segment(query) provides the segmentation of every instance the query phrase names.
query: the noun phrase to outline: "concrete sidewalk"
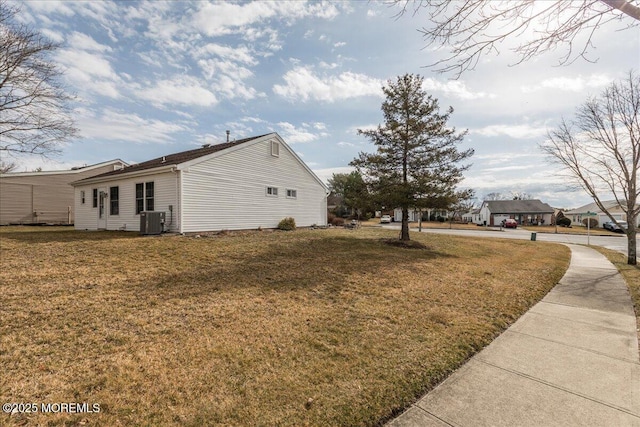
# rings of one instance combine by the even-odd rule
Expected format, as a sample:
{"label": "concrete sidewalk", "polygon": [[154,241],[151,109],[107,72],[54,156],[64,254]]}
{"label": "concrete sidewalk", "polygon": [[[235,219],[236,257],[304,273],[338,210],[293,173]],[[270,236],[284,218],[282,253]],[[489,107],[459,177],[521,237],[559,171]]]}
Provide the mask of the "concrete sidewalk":
{"label": "concrete sidewalk", "polygon": [[412,426],[633,426],[640,427],[640,363],[635,316],[627,287],[616,268],[599,252],[585,246],[569,245],[572,252],[570,267],[560,282],[550,293],[486,348],[400,416],[389,423],[389,427]]}

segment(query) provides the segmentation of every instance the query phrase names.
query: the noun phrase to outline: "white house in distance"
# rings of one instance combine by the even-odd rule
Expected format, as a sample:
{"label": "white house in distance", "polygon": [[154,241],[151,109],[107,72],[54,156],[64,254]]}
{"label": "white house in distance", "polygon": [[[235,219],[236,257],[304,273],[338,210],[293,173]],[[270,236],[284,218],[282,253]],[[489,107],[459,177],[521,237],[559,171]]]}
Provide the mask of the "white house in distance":
{"label": "white house in distance", "polygon": [[116,159],[92,165],[76,167],[69,170],[22,172],[13,172],[0,175],[0,225],[15,224],[38,224],[42,223],[63,224],[73,224],[75,215],[74,210],[74,189],[69,183],[89,177],[120,169],[128,165],[121,160]]}
{"label": "white house in distance", "polygon": [[[608,215],[602,212],[600,208],[594,202],[574,209],[563,212],[564,216],[572,220],[572,225],[585,225],[581,222],[587,218],[587,213],[595,213],[596,215],[588,217],[598,220],[598,227],[602,227],[605,222],[611,221]],[[604,201],[603,204],[616,220],[628,221],[626,215],[622,210],[619,204],[614,199],[609,201]],[[638,224],[640,227],[640,216],[638,219]]]}
{"label": "white house in distance", "polygon": [[264,135],[257,136],[168,155],[72,183],[75,188],[75,228],[81,230],[140,230],[140,212],[165,212],[164,231],[191,232],[264,228],[275,228],[284,217],[294,217],[297,226],[327,225],[327,187],[294,152],[276,132]]}
{"label": "white house in distance", "polygon": [[547,225],[551,224],[554,209],[549,205],[538,200],[506,200],[484,201],[481,206],[478,218],[479,224],[491,226],[499,226],[503,220],[511,218],[516,220],[521,225],[536,225],[540,224]]}

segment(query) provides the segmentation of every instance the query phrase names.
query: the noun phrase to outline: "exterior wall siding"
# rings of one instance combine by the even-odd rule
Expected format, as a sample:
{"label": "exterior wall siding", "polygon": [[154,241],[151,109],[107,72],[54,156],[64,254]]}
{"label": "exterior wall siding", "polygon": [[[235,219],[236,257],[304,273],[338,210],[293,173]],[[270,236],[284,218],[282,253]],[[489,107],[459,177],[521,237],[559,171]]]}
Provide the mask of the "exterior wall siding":
{"label": "exterior wall siding", "polygon": [[3,174],[0,180],[0,224],[60,223],[65,224],[74,222],[75,215],[74,188],[68,183],[114,170],[114,164],[110,163],[101,167],[82,169],[75,171],[49,173],[45,172],[37,173],[15,173]]}
{"label": "exterior wall siding", "polygon": [[[165,231],[179,231],[179,219],[177,182],[177,172],[165,172],[157,174],[119,179],[107,182],[84,185],[75,187],[75,207],[77,214],[75,228],[79,230],[98,230],[98,208],[93,208],[92,195],[94,188],[108,192],[110,187],[119,186],[119,214],[115,215],[110,215],[110,199],[105,199],[105,208],[106,230],[140,231],[140,217],[136,213],[136,196],[135,191],[137,183],[154,182],[154,211],[164,211],[166,216]],[[85,191],[85,204],[81,202],[81,191]],[[173,208],[173,212],[168,211],[170,204]]]}
{"label": "exterior wall siding", "polygon": [[[272,156],[269,139],[233,151],[225,152],[218,156],[193,165],[186,170],[182,170],[183,232],[192,232],[229,229],[275,228],[284,217],[294,217],[297,226],[326,225],[327,214],[325,189],[284,145],[280,145],[279,157]],[[274,187],[279,190],[277,196],[267,195],[267,187]],[[296,190],[296,198],[287,198],[287,189]]]}

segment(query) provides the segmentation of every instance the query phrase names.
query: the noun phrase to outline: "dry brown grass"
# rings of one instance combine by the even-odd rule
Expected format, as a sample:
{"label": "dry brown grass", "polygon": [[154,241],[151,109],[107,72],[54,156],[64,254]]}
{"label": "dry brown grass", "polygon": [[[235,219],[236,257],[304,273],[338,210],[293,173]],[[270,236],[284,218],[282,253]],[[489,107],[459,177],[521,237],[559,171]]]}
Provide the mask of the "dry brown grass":
{"label": "dry brown grass", "polygon": [[72,231],[68,230],[4,228],[0,229],[0,367],[0,401],[5,402],[88,402],[102,405],[99,414],[58,414],[0,415],[0,425],[200,426],[205,425],[377,425],[401,411],[495,337],[557,283],[568,265],[569,251],[565,246],[517,241],[460,238],[416,233],[413,238],[425,244],[429,250],[400,249],[384,244],[383,239],[396,236],[396,231],[367,228],[356,230],[308,230],[230,234],[223,237],[140,237],[131,233]]}

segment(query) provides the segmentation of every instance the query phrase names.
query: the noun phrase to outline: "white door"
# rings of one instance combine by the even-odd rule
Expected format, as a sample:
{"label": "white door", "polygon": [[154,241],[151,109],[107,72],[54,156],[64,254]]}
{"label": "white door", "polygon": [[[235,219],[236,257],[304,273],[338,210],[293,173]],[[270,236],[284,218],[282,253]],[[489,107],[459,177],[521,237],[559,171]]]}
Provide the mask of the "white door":
{"label": "white door", "polygon": [[106,229],[107,225],[106,217],[107,207],[106,208],[107,200],[107,188],[100,188],[98,191],[98,210],[97,229]]}

